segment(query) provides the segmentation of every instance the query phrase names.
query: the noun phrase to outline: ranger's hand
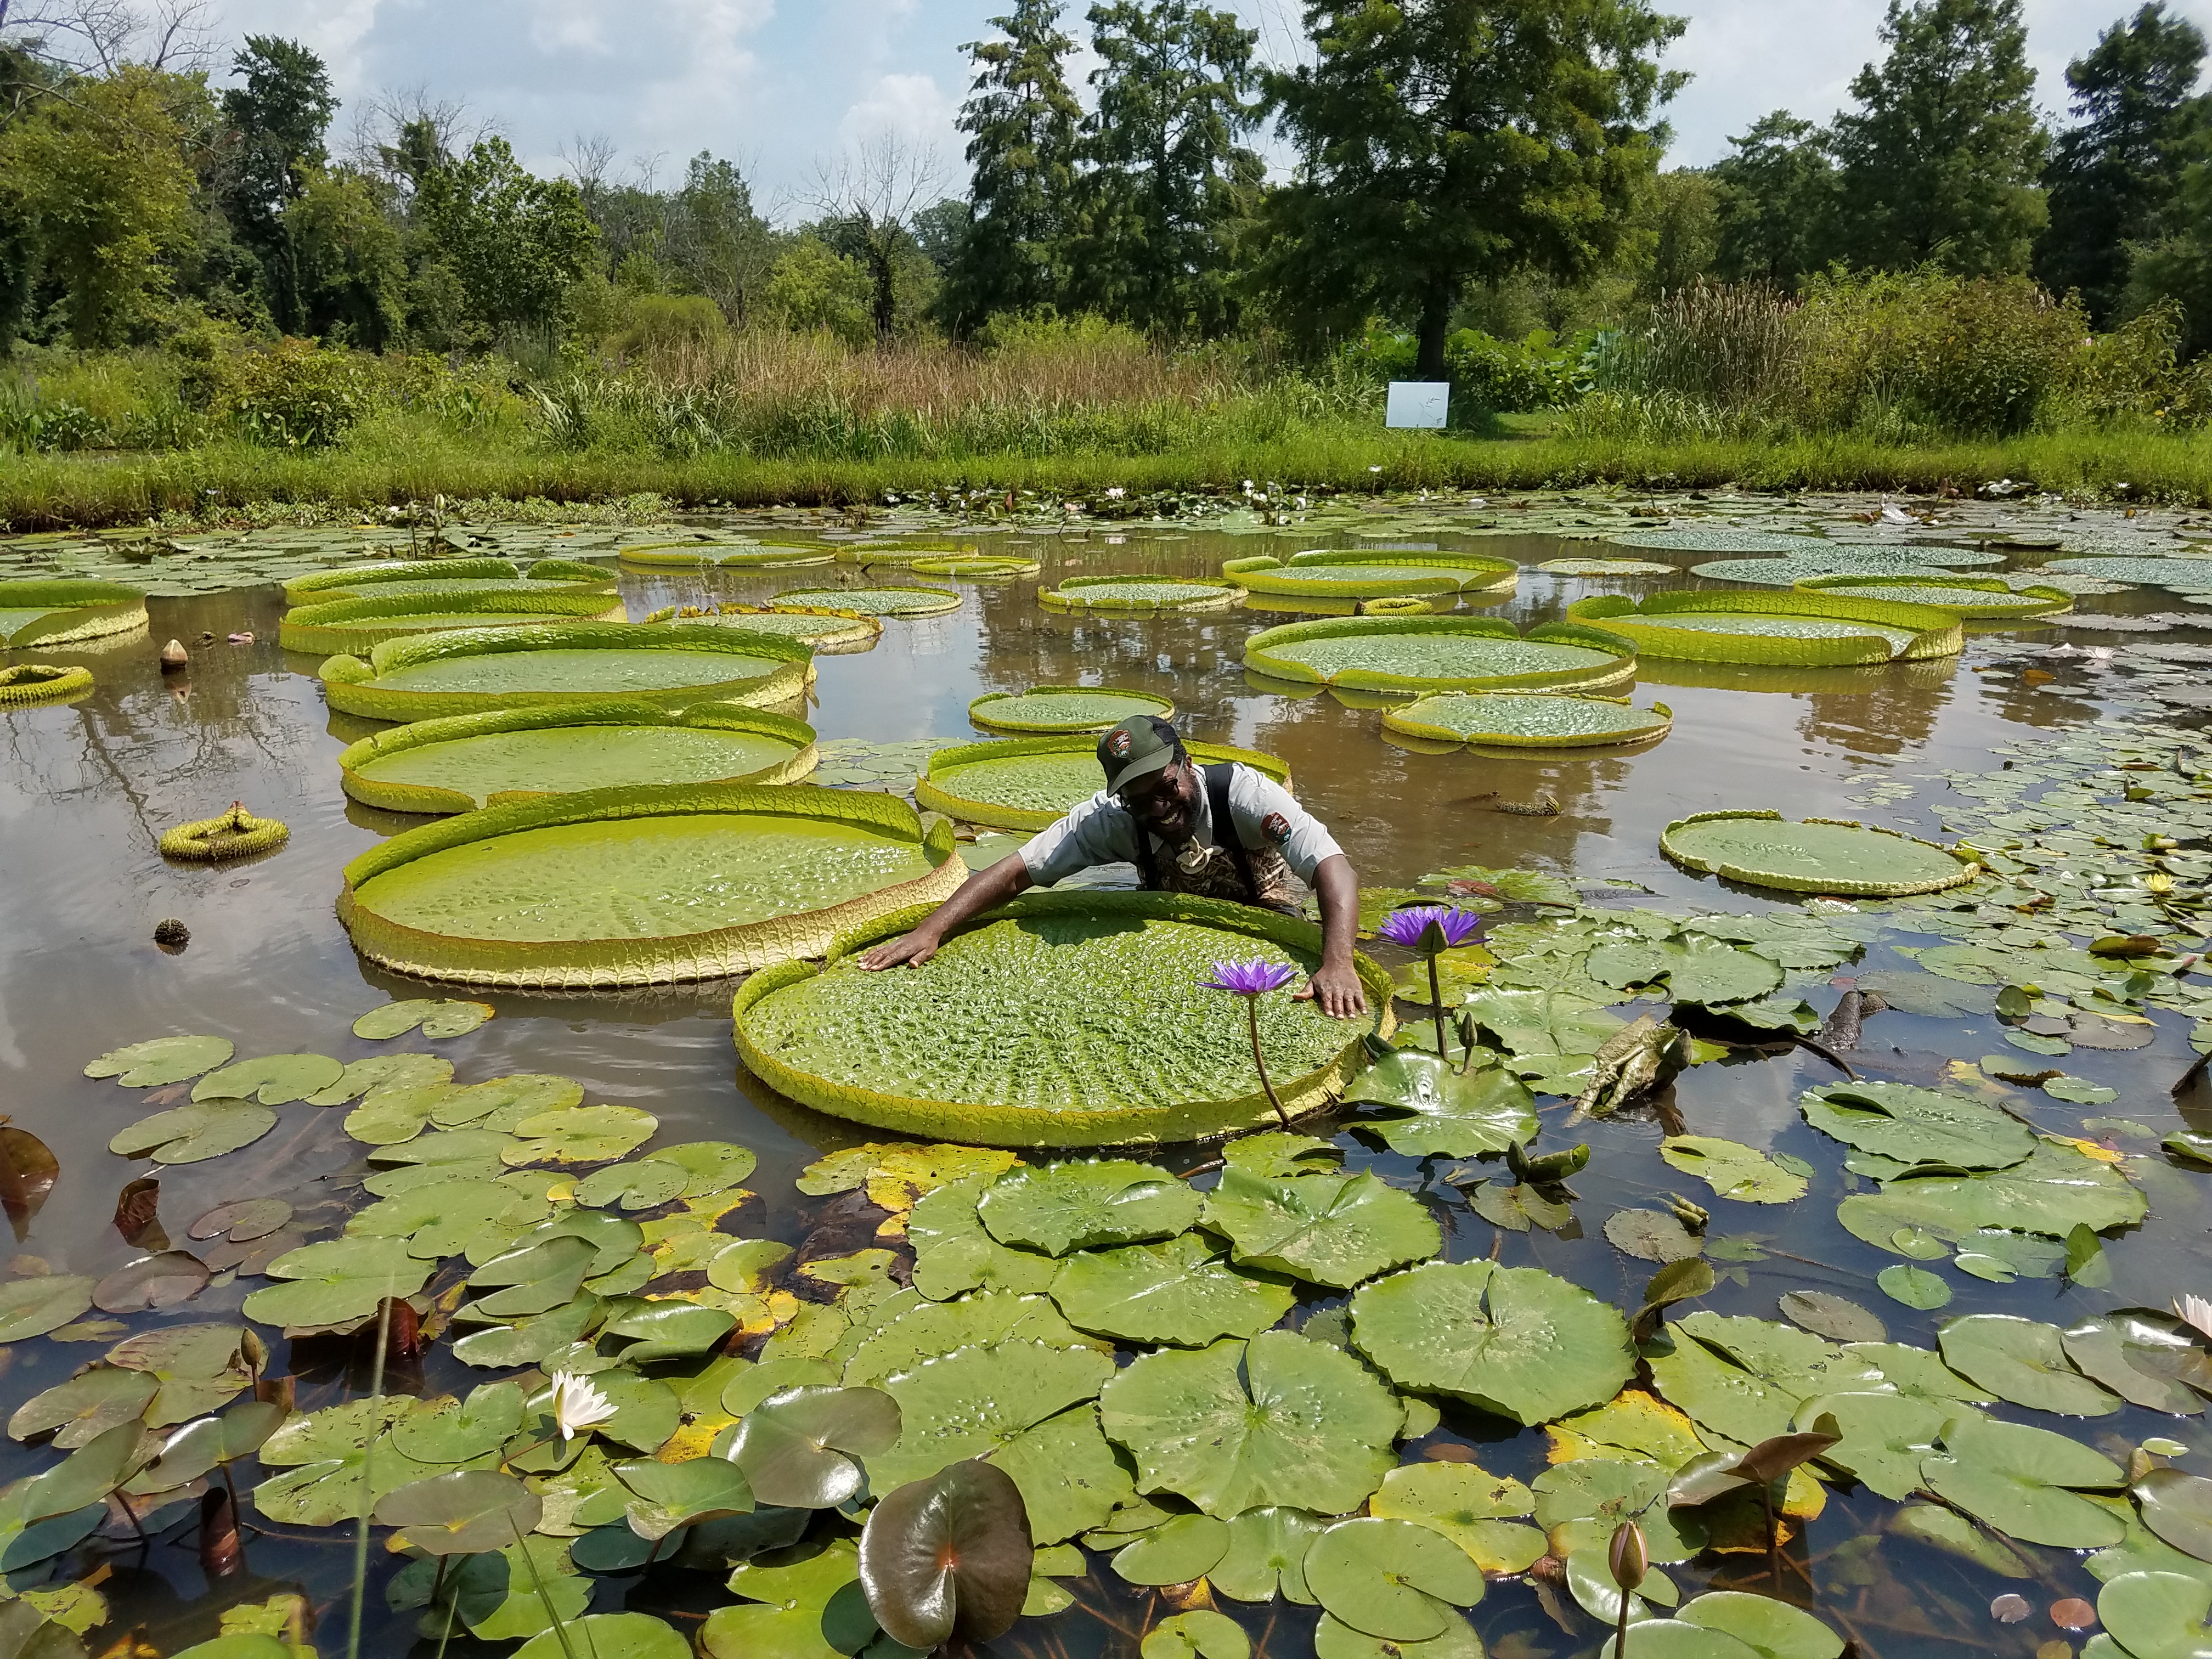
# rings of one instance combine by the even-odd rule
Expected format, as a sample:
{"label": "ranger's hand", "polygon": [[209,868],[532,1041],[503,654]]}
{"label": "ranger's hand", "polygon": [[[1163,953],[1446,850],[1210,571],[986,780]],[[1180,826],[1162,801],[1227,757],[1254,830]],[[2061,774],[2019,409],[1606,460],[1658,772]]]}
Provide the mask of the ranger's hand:
{"label": "ranger's hand", "polygon": [[932,959],[941,947],[941,938],[918,929],[898,939],[878,945],[860,957],[859,965],[864,969],[873,971],[904,965],[920,966]]}
{"label": "ranger's hand", "polygon": [[1367,1005],[1364,987],[1353,969],[1347,964],[1323,963],[1316,969],[1306,985],[1293,994],[1294,1000],[1315,1000],[1322,1012],[1332,1018],[1347,1018],[1366,1013]]}

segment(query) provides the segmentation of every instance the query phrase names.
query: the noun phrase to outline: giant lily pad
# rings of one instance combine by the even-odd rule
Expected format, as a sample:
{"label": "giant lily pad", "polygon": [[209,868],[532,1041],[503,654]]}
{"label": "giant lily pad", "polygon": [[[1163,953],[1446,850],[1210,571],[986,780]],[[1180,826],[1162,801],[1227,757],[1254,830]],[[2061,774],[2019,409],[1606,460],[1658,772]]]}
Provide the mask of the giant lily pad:
{"label": "giant lily pad", "polygon": [[[1099,793],[1103,784],[1094,739],[1083,736],[1010,738],[949,746],[932,752],[925,773],[914,782],[917,804],[967,822],[1010,830],[1041,830]],[[1233,762],[1255,769],[1279,782],[1289,782],[1289,768],[1271,755],[1194,741],[1185,745],[1192,757],[1204,764]]]}
{"label": "giant lily pad", "polygon": [[937,614],[958,609],[962,597],[954,590],[915,586],[885,586],[867,587],[787,590],[773,596],[772,607],[805,611],[831,609],[855,611],[873,617],[913,617]]}
{"label": "giant lily pad", "polygon": [[441,813],[468,811],[504,800],[622,786],[738,783],[780,784],[801,779],[813,768],[816,754],[814,730],[799,721],[768,712],[708,705],[673,713],[647,703],[615,701],[552,708],[527,708],[422,721],[386,729],[350,746],[340,756],[341,781],[348,794],[366,804],[399,811]]}
{"label": "giant lily pad", "polygon": [[1066,1261],[1052,1285],[1052,1297],[1074,1327],[1123,1340],[1198,1347],[1226,1336],[1248,1337],[1274,1324],[1297,1299],[1294,1290],[1281,1279],[1235,1272],[1208,1245],[1188,1233],[1162,1243],[1079,1253]]}
{"label": "giant lily pad", "polygon": [[1016,1169],[1000,1177],[985,1193],[976,1207],[987,1230],[1002,1243],[1062,1257],[1071,1251],[1163,1238],[1184,1231],[1197,1221],[1202,1200],[1192,1188],[1155,1166],[1126,1160],[1086,1160]]}
{"label": "giant lily pad", "polygon": [[1672,712],[1664,703],[1638,710],[1625,698],[1550,693],[1463,691],[1423,697],[1405,708],[1385,711],[1382,722],[1384,731],[1430,742],[1550,749],[1648,743],[1665,737],[1672,726]]}
{"label": "giant lily pad", "polygon": [[279,637],[283,650],[324,656],[343,653],[365,654],[383,642],[449,631],[558,627],[571,623],[623,623],[626,614],[623,600],[612,593],[589,591],[594,584],[542,584],[530,589],[492,588],[434,589],[425,592],[331,599],[293,608],[282,621]]}
{"label": "giant lily pad", "polygon": [[131,632],[147,625],[146,593],[140,588],[112,582],[73,579],[0,581],[0,649],[70,645]]}
{"label": "giant lily pad", "polygon": [[1388,1389],[1347,1353],[1285,1332],[1269,1331],[1246,1341],[1225,1340],[1198,1351],[1160,1351],[1140,1357],[1104,1386],[1100,1414],[1108,1436],[1135,1456],[1141,1489],[1176,1492],[1218,1519],[1267,1505],[1294,1504],[1328,1515],[1346,1513],[1369,1495],[1396,1459],[1391,1445],[1403,1422],[1403,1411]]}
{"label": "giant lily pad", "polygon": [[1818,1086],[1802,1097],[1801,1110],[1814,1127],[1850,1146],[1905,1164],[1926,1162],[1972,1170],[1999,1169],[2019,1164],[2035,1148],[2034,1133],[2026,1124],[1991,1105],[1969,1097],[1896,1083],[1861,1082]]}
{"label": "giant lily pad", "polygon": [[1440,1227],[1419,1200],[1366,1172],[1271,1178],[1231,1165],[1205,1201],[1206,1226],[1228,1238],[1237,1263],[1338,1288],[1349,1288],[1394,1267],[1434,1255],[1442,1243]]}
{"label": "giant lily pad", "polygon": [[2100,1454],[2066,1437],[2021,1425],[1998,1422],[1975,1414],[1954,1419],[1943,1430],[1941,1453],[1923,1460],[1923,1479],[1932,1492],[2000,1531],[2023,1540],[2067,1548],[2100,1548],[2119,1541],[2126,1530],[2117,1516],[2079,1494],[2081,1490],[2112,1490],[2124,1485],[2124,1472]]}
{"label": "giant lily pad", "polygon": [[811,676],[811,649],[802,641],[717,626],[673,625],[647,629],[623,624],[585,623],[441,632],[377,644],[366,662],[355,656],[336,656],[322,665],[326,699],[340,712],[402,722],[529,707],[598,702],[617,697],[678,709],[707,702],[735,702],[754,707],[785,702],[802,690]]}
{"label": "giant lily pad", "polygon": [[1972,858],[1896,832],[1838,821],[1814,819],[1792,823],[1772,811],[1727,811],[1697,814],[1668,824],[1660,841],[1662,852],[1686,869],[1757,886],[1787,890],[1852,896],[1907,895],[1937,891],[1972,880],[1979,867]]}
{"label": "giant lily pad", "polygon": [[182,1164],[203,1161],[232,1152],[259,1139],[276,1125],[276,1114],[265,1107],[242,1101],[222,1101],[174,1107],[142,1120],[112,1136],[108,1150],[125,1158],[149,1158],[157,1164]]}
{"label": "giant lily pad", "polygon": [[1503,1152],[1509,1146],[1534,1140],[1539,1127],[1532,1095],[1512,1073],[1492,1066],[1464,1074],[1438,1057],[1401,1049],[1380,1060],[1356,1078],[1345,1094],[1346,1102],[1388,1109],[1389,1115],[1364,1120],[1361,1126],[1402,1156],[1468,1158]]}
{"label": "giant lily pad", "polygon": [[1595,595],[1569,606],[1572,621],[1620,634],[1648,657],[1751,665],[1839,665],[1956,655],[1964,643],[1960,624],[1953,614],[1935,607],[1799,590],[1780,592],[1706,590],[1658,592],[1634,600],[1621,595]]}
{"label": "giant lily pad", "polygon": [[227,1063],[234,1049],[228,1039],[210,1036],[180,1036],[147,1040],[112,1051],[88,1064],[83,1073],[91,1078],[115,1078],[123,1086],[147,1088],[160,1086],[191,1079]]}
{"label": "giant lily pad", "polygon": [[948,894],[966,872],[943,825],[926,832],[910,807],[887,797],[796,788],[722,786],[609,789],[493,807],[398,835],[349,864],[338,908],[358,948],[374,961],[404,971],[470,983],[574,986],[665,982],[731,975],[823,948],[842,927]]}
{"label": "giant lily pad", "polygon": [[1285,561],[1261,555],[1229,561],[1222,574],[1246,592],[1294,598],[1342,600],[1476,592],[1487,596],[1510,594],[1517,582],[1518,567],[1513,561],[1448,551],[1417,552],[1402,549],[1363,550],[1327,549],[1296,553]]}
{"label": "giant lily pad", "polygon": [[2030,586],[2015,589],[2002,580],[1943,574],[1843,573],[1802,579],[1796,586],[1805,590],[1933,607],[1966,620],[2014,620],[2045,616],[2071,608],[2074,596],[2058,589]]}
{"label": "giant lily pad", "polygon": [[[818,1109],[885,1127],[999,1146],[1074,1146],[1188,1139],[1264,1123],[1274,1116],[1253,1069],[1243,1001],[1201,987],[1217,961],[1259,957],[1308,968],[1319,957],[1316,929],[1246,907],[1162,894],[1088,891],[1028,894],[949,939],[930,963],[891,973],[866,972],[850,957],[894,929],[860,930],[823,966],[794,963],[754,975],[738,990],[734,1006],[738,1048],[748,1068],[773,1087]],[[1359,1050],[1358,1031],[1286,996],[1271,996],[1259,1005],[1261,1042],[1277,1091],[1291,1110],[1304,1110],[1332,1097]],[[1382,1019],[1388,979],[1362,957],[1355,963]]]}
{"label": "giant lily pad", "polygon": [[1073,577],[1038,592],[1038,602],[1047,609],[1139,612],[1199,611],[1228,606],[1239,598],[1239,588],[1227,582],[1182,580],[1134,574]]}
{"label": "giant lily pad", "polygon": [[1634,1368],[1625,1323],[1618,1311],[1576,1286],[1544,1271],[1476,1262],[1428,1263],[1364,1287],[1352,1297],[1352,1335],[1357,1346],[1401,1389],[1447,1394],[1523,1424],[1540,1423],[1612,1397]]}
{"label": "giant lily pad", "polygon": [[1489,618],[1461,617],[1366,617],[1299,623],[1263,630],[1245,641],[1244,661],[1255,672],[1284,680],[1402,694],[1468,690],[1587,690],[1632,678],[1635,666],[1634,647],[1620,636],[1570,623],[1545,624],[1522,637],[1510,623]]}
{"label": "giant lily pad", "polygon": [[1021,693],[990,693],[969,703],[970,721],[989,730],[1026,734],[1047,734],[1103,731],[1123,719],[1140,714],[1166,718],[1176,713],[1172,701],[1150,693],[1105,687],[1038,686]]}

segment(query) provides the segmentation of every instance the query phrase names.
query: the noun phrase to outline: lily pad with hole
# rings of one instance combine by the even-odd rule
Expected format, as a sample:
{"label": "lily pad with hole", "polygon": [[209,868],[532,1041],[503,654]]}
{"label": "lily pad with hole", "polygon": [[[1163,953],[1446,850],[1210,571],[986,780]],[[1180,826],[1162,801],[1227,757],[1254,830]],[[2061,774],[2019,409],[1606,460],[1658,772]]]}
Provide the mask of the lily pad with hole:
{"label": "lily pad with hole", "polygon": [[124,1086],[143,1088],[157,1087],[192,1079],[228,1063],[235,1049],[229,1040],[214,1036],[180,1036],[147,1040],[111,1051],[88,1064],[83,1073],[90,1078],[113,1078]]}
{"label": "lily pad with hole", "polygon": [[1439,1224],[1418,1200],[1389,1186],[1371,1173],[1313,1175],[1275,1180],[1230,1166],[1205,1200],[1205,1226],[1228,1239],[1237,1264],[1338,1288],[1349,1288],[1395,1266],[1435,1255],[1442,1243]]}
{"label": "lily pad with hole", "polygon": [[1404,1465],[1390,1472],[1368,1504],[1373,1516],[1416,1522],[1451,1540],[1486,1572],[1506,1574],[1522,1572],[1548,1551],[1543,1534],[1523,1519],[1533,1512],[1534,1495],[1518,1480],[1492,1475],[1468,1463],[1422,1462]]}
{"label": "lily pad with hole", "polygon": [[1131,1161],[1092,1159],[1018,1168],[1001,1176],[984,1194],[976,1208],[987,1231],[1003,1243],[1059,1257],[1073,1251],[1171,1237],[1197,1223],[1202,1201],[1196,1192],[1156,1166]]}
{"label": "lily pad with hole", "polygon": [[1101,1419],[1108,1435],[1136,1459],[1140,1490],[1175,1492],[1218,1518],[1231,1519],[1247,1509],[1293,1504],[1325,1514],[1344,1514],[1366,1498],[1396,1459],[1393,1445],[1404,1416],[1391,1392],[1347,1353],[1285,1332],[1269,1330],[1247,1341],[1226,1340],[1197,1351],[1159,1351],[1141,1357],[1108,1382],[1101,1395]]}
{"label": "lily pad with hole", "polygon": [[1482,1569],[1453,1542],[1414,1522],[1370,1517],[1340,1522],[1316,1540],[1303,1565],[1309,1589],[1329,1614],[1364,1633],[1392,1641],[1424,1641],[1444,1633],[1451,1607],[1469,1607],[1481,1599],[1486,1586]]}
{"label": "lily pad with hole", "polygon": [[2045,1430],[1974,1416],[1954,1418],[1943,1430],[1940,1452],[1923,1460],[1923,1478],[1930,1491],[2000,1532],[2022,1540],[2063,1548],[2098,1548],[2118,1542],[2126,1531],[2118,1516],[2080,1494],[2084,1491],[2115,1491],[2125,1484],[2125,1474],[2116,1464],[2081,1443]]}
{"label": "lily pad with hole", "polygon": [[1374,1062],[1345,1091],[1345,1102],[1382,1109],[1382,1115],[1363,1119],[1359,1126],[1399,1154],[1412,1157],[1440,1156],[1463,1158],[1504,1152],[1509,1146],[1534,1140],[1539,1127],[1532,1094],[1518,1079],[1503,1067],[1487,1066],[1464,1074],[1436,1055],[1398,1050]]}
{"label": "lily pad with hole", "polygon": [[1970,1170],[2000,1169],[2021,1163],[2035,1148],[2035,1133],[2025,1123],[1988,1103],[1963,1095],[1894,1083],[1857,1082],[1818,1086],[1803,1095],[1799,1106],[1808,1122],[1845,1145],[1905,1164],[1932,1163]]}
{"label": "lily pad with hole", "polygon": [[1052,1285],[1051,1296],[1070,1323],[1083,1330],[1125,1341],[1200,1347],[1224,1337],[1249,1337],[1275,1324],[1297,1299],[1291,1283],[1272,1275],[1237,1272],[1228,1266],[1219,1250],[1186,1233],[1162,1243],[1078,1253],[1066,1260]]}
{"label": "lily pad with hole", "polygon": [[1790,1202],[1803,1195],[1808,1186],[1807,1179],[1753,1148],[1712,1136],[1677,1135],[1662,1140],[1660,1154],[1668,1165],[1706,1182],[1716,1196],[1742,1202],[1772,1205]]}
{"label": "lily pad with hole", "polygon": [[175,1107],[142,1120],[110,1138],[109,1151],[125,1158],[148,1158],[158,1164],[176,1165],[200,1162],[225,1155],[254,1142],[276,1125],[277,1114],[265,1107],[242,1101],[225,1100]]}
{"label": "lily pad with hole", "polygon": [[1352,1337],[1358,1347],[1402,1389],[1448,1395],[1525,1425],[1541,1423],[1612,1397],[1634,1369],[1625,1323],[1618,1311],[1573,1285],[1540,1269],[1504,1267],[1486,1261],[1420,1266],[1360,1288],[1352,1298]]}
{"label": "lily pad with hole", "polygon": [[1669,824],[1661,837],[1662,852],[1682,867],[1758,887],[1849,896],[1899,896],[1938,891],[1971,881],[1980,868],[1973,858],[1899,833],[1844,821],[1810,819],[1793,823],[1771,811],[1725,811],[1696,814]]}
{"label": "lily pad with hole", "polygon": [[308,1244],[275,1258],[268,1266],[268,1275],[279,1282],[248,1294],[243,1309],[249,1318],[283,1327],[325,1326],[368,1317],[385,1298],[411,1297],[425,1285],[436,1265],[410,1255],[404,1239],[356,1237]]}

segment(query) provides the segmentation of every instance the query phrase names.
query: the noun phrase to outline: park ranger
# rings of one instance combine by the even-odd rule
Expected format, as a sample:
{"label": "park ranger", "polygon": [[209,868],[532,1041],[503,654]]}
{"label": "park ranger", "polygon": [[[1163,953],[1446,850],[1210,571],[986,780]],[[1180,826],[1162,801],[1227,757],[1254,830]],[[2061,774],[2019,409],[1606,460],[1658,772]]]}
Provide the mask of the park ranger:
{"label": "park ranger", "polygon": [[863,955],[860,964],[870,970],[927,963],[954,929],[1034,885],[1049,886],[1091,866],[1119,862],[1135,864],[1144,888],[1223,899],[1297,914],[1294,878],[1313,887],[1319,897],[1323,939],[1321,962],[1297,997],[1313,999],[1330,1017],[1346,1018],[1366,1012],[1365,995],[1352,964],[1358,905],[1357,873],[1326,828],[1271,778],[1242,763],[1195,764],[1170,724],[1155,715],[1126,719],[1103,736],[1097,750],[1106,787],[1007,857],[975,873],[909,933]]}

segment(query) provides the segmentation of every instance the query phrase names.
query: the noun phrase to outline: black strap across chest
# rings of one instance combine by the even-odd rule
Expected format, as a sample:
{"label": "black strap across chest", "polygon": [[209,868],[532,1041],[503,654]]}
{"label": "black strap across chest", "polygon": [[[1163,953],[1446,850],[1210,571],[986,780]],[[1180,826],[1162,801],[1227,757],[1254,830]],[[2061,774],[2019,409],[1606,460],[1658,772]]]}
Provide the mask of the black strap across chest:
{"label": "black strap across chest", "polygon": [[[1200,775],[1207,797],[1216,844],[1229,852],[1244,889],[1248,902],[1258,904],[1260,896],[1249,855],[1236,828],[1230,805],[1230,790],[1234,763],[1221,763],[1201,768]],[[1157,865],[1150,833],[1139,824],[1135,826],[1136,864],[1143,889],[1157,890],[1158,885]]]}

